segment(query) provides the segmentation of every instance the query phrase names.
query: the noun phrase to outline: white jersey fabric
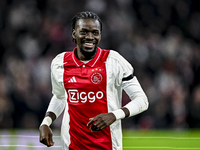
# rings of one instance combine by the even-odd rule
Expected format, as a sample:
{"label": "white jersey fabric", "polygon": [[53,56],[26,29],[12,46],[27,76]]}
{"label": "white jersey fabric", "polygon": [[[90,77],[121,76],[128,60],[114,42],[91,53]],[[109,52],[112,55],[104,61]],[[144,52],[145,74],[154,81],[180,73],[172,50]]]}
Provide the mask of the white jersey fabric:
{"label": "white jersey fabric", "polygon": [[[91,91],[85,92],[83,86],[81,85],[85,84],[84,78],[78,77],[78,70],[76,73],[76,69],[87,68],[83,62],[81,63],[76,59],[74,54],[75,48],[73,52],[66,52],[70,54],[67,54],[64,52],[58,55],[53,59],[51,67],[51,72],[52,90],[53,96],[47,110],[55,113],[57,117],[61,114],[65,108],[61,129],[61,138],[62,144],[61,146],[63,150],[74,149],[70,148],[70,144],[73,145],[72,139],[76,138],[76,136],[72,138],[73,133],[75,130],[71,131],[70,123],[83,118],[89,114],[84,114],[82,110],[83,115],[82,114],[74,113],[74,117],[72,119],[69,112],[75,110],[70,108],[77,106],[81,102],[81,108],[90,103],[94,103],[98,100],[105,97],[106,103],[106,107],[105,112],[111,112],[118,109],[122,107],[122,90],[125,90],[129,97],[131,101],[125,106],[130,112],[130,117],[140,113],[144,111],[148,108],[148,103],[147,98],[139,83],[137,79],[133,74],[133,68],[120,54],[115,51],[111,50],[103,50],[98,47],[96,56],[88,66],[90,70],[95,72],[95,65],[96,66],[102,57],[104,61],[105,67],[105,73],[100,72],[103,69],[96,67],[96,69],[102,74],[93,73],[87,80],[91,80],[94,84],[94,86],[100,82],[104,82],[105,82],[106,86],[104,92],[101,88],[94,93],[91,85]],[[122,133],[121,120],[117,120],[107,128],[110,128],[106,134],[109,132],[111,146],[106,149],[118,150],[122,150]],[[69,72],[68,71],[66,75],[64,71],[71,67],[72,62],[76,66],[71,68],[73,68],[71,75],[65,79],[64,76],[68,76]],[[100,150],[103,147],[93,146],[95,147],[90,146],[85,148],[86,149]],[[83,76],[91,71],[84,70],[82,69]],[[93,136],[87,136],[93,139],[90,141],[94,141]],[[75,89],[71,87],[72,84],[76,86]],[[94,111],[99,108],[96,105]],[[87,139],[86,133],[82,133]],[[69,90],[66,86],[70,85]],[[105,74],[106,78],[104,81],[104,75]],[[103,53],[106,53],[103,57]],[[88,123],[89,120],[86,117]],[[98,135],[98,132],[94,133]],[[85,144],[86,146],[91,144]],[[72,101],[73,105],[70,104]],[[82,127],[80,126],[77,130]],[[77,132],[82,132],[81,130]],[[79,148],[83,150],[84,148]],[[83,83],[80,85],[78,84]],[[83,144],[84,147],[84,141]]]}

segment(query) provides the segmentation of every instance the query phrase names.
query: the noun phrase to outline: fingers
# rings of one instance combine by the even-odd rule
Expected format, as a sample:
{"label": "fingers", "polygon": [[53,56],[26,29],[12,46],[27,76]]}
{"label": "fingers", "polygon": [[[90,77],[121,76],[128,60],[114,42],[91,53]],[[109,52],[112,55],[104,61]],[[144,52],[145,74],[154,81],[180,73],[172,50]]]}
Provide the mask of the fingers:
{"label": "fingers", "polygon": [[90,120],[87,125],[92,132],[97,131],[99,131],[107,127],[108,126],[106,122],[104,121],[106,120],[101,119],[103,118],[99,116],[97,117],[92,118],[88,119]]}
{"label": "fingers", "polygon": [[49,146],[53,146],[54,144],[52,137],[51,135],[49,138]]}
{"label": "fingers", "polygon": [[97,127],[96,126],[97,124],[96,123],[97,119],[93,118],[89,118],[90,121],[87,123],[87,125],[92,132],[94,131],[98,131]]}
{"label": "fingers", "polygon": [[88,128],[94,121],[93,118],[89,118],[90,121],[87,123]]}
{"label": "fingers", "polygon": [[93,124],[90,128],[90,129],[92,132],[97,131],[101,130],[98,128],[97,128],[96,124]]}
{"label": "fingers", "polygon": [[94,117],[95,118],[91,118],[88,120],[90,120],[87,125],[92,132],[94,131],[98,131],[103,129],[111,125],[116,119],[114,115],[112,114],[114,113],[103,113],[101,114],[100,114]]}
{"label": "fingers", "polygon": [[47,136],[49,137],[42,137],[40,138],[40,142],[44,144],[48,147],[55,145],[54,144],[53,139],[52,141],[52,136]]}
{"label": "fingers", "polygon": [[47,126],[41,126],[40,129],[40,142],[47,146],[48,147],[55,145],[54,144],[52,137],[53,135],[51,129]]}
{"label": "fingers", "polygon": [[101,122],[98,124],[97,125],[97,129],[98,127],[100,131],[101,130],[107,127],[108,125],[104,122],[103,121]]}
{"label": "fingers", "polygon": [[98,130],[96,126],[96,119],[92,118],[89,118],[90,121],[87,123],[87,125],[92,132],[95,131],[97,131]]}

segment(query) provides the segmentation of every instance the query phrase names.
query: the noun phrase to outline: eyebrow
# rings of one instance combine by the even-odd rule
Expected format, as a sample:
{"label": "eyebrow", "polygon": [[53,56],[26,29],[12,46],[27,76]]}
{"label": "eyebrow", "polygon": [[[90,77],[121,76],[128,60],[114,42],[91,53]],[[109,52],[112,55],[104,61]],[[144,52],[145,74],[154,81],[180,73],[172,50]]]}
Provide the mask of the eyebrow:
{"label": "eyebrow", "polygon": [[[85,28],[81,28],[81,30],[89,31],[89,30]],[[100,32],[100,30],[96,29],[95,29],[91,31],[96,31]]]}

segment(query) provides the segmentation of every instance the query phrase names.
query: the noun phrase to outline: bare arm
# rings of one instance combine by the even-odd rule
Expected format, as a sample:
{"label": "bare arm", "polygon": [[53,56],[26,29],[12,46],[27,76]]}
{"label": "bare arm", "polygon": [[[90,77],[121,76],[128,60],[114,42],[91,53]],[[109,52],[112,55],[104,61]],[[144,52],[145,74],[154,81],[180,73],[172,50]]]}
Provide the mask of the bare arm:
{"label": "bare arm", "polygon": [[[54,145],[53,138],[52,139],[53,135],[52,131],[51,129],[48,125],[44,124],[42,125],[41,125],[39,129],[40,131],[40,142],[47,146],[48,147],[52,146]],[[52,112],[47,112],[45,116],[45,117],[49,116],[52,120],[53,122],[56,118],[56,115]]]}
{"label": "bare arm", "polygon": [[53,134],[51,128],[49,127],[54,120],[56,120],[57,117],[61,114],[65,107],[65,101],[59,99],[55,96],[53,96],[50,103],[46,113],[45,116],[45,117],[39,129],[40,131],[40,142],[44,144],[45,145],[49,146],[47,147],[53,146],[54,142],[53,141],[53,137],[52,139]]}

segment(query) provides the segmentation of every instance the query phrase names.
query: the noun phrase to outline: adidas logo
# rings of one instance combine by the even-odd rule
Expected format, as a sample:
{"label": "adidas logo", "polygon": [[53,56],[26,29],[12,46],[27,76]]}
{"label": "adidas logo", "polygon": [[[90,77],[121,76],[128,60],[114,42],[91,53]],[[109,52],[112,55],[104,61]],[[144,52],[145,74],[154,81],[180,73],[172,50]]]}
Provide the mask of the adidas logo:
{"label": "adidas logo", "polygon": [[68,83],[72,83],[77,82],[74,76],[68,81]]}

